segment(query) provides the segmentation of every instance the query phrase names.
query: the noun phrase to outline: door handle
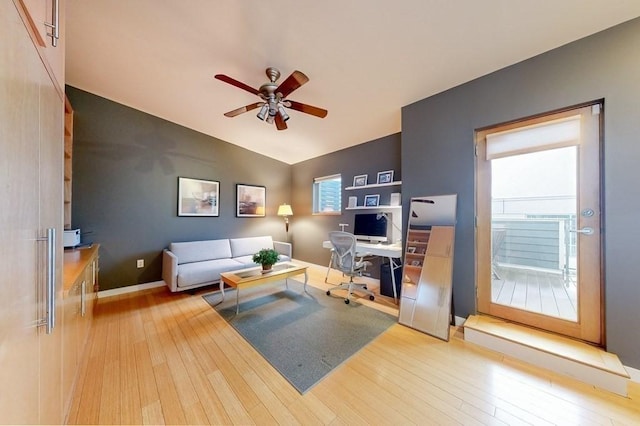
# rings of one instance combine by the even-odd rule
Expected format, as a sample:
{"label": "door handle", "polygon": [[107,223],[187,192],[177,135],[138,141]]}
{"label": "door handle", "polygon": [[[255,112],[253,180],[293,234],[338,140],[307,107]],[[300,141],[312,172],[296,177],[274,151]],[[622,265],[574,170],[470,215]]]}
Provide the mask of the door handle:
{"label": "door handle", "polygon": [[51,37],[51,43],[53,47],[57,47],[57,43],[59,39],[59,20],[60,22],[59,15],[59,0],[52,0],[52,23],[45,22],[44,25],[50,28],[52,31],[47,33],[47,36]]}
{"label": "door handle", "polygon": [[56,228],[49,228],[47,231],[47,236],[36,240],[40,241],[44,241],[47,243],[46,250],[47,254],[46,267],[46,287],[45,318],[39,321],[39,326],[46,326],[46,334],[51,334],[55,325],[55,285],[56,245]]}
{"label": "door handle", "polygon": [[593,235],[594,233],[594,229],[590,227],[585,227],[581,229],[570,229],[569,232],[573,232],[582,234],[587,235]]}

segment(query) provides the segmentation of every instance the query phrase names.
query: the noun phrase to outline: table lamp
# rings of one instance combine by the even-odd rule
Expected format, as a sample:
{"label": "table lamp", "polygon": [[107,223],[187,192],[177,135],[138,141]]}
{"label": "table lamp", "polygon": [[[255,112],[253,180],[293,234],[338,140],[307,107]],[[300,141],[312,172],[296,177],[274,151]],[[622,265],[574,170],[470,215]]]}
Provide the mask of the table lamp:
{"label": "table lamp", "polygon": [[283,204],[279,206],[277,214],[278,216],[282,216],[284,217],[285,225],[286,232],[288,233],[289,225],[289,221],[288,216],[292,216],[293,215],[291,206],[287,204]]}

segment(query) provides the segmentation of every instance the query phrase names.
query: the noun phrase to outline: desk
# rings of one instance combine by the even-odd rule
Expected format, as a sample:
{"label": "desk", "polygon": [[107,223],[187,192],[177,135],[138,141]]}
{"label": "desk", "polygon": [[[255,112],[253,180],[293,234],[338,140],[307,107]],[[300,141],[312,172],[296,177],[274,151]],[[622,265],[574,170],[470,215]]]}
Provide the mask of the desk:
{"label": "desk", "polygon": [[[397,303],[397,295],[395,277],[395,270],[402,267],[402,263],[401,259],[402,255],[402,246],[399,244],[385,244],[377,243],[377,244],[358,241],[356,243],[356,252],[361,253],[366,253],[370,255],[388,258],[390,263],[390,268],[394,298],[394,302]],[[333,247],[330,241],[323,241],[322,246],[327,249],[332,249]]]}

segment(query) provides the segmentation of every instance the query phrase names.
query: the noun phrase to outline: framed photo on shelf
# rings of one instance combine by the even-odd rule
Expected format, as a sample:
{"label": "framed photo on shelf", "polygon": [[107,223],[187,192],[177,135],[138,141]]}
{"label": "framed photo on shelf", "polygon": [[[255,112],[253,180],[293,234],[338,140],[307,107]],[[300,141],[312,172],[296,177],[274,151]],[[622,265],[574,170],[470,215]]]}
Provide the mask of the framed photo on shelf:
{"label": "framed photo on shelf", "polygon": [[378,194],[374,194],[376,195],[366,195],[364,201],[364,206],[367,207],[375,207],[379,205],[379,201],[380,195]]}
{"label": "framed photo on shelf", "polygon": [[237,202],[236,215],[238,217],[265,217],[266,203],[266,187],[253,185],[238,184],[236,185],[237,191],[236,198]]}
{"label": "framed photo on shelf", "polygon": [[219,216],[219,182],[215,181],[182,177],[178,177],[178,216]]}
{"label": "framed photo on shelf", "polygon": [[393,179],[394,170],[391,170],[387,171],[377,172],[377,184],[383,184],[390,183],[394,180]]}
{"label": "framed photo on shelf", "polygon": [[358,175],[354,176],[353,183],[353,185],[354,187],[365,186],[367,185],[368,175],[364,174],[366,175]]}

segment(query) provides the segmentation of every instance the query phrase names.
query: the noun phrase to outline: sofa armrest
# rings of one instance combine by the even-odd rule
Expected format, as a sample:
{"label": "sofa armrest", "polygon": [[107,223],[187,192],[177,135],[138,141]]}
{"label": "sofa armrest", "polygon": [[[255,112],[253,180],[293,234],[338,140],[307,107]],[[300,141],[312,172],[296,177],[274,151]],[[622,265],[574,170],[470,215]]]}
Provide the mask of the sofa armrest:
{"label": "sofa armrest", "polygon": [[292,244],[287,242],[273,241],[274,248],[278,253],[289,257],[289,259],[292,259]]}
{"label": "sofa armrest", "polygon": [[169,250],[165,249],[163,252],[162,277],[164,281],[169,288],[173,292],[178,292],[177,283],[177,265],[178,260],[176,255]]}

